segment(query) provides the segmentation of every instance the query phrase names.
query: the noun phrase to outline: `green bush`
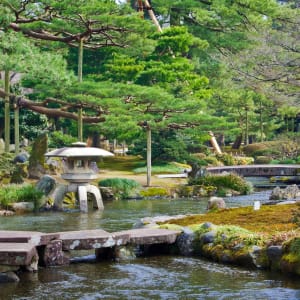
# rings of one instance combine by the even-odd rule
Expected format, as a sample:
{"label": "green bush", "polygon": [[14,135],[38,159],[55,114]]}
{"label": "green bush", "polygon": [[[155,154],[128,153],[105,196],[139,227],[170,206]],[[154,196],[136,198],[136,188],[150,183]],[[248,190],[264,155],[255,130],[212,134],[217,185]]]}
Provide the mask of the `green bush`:
{"label": "green bush", "polygon": [[255,163],[258,164],[267,164],[271,163],[272,159],[270,157],[264,156],[258,156],[257,158],[256,156]]}
{"label": "green bush", "polygon": [[224,175],[209,175],[189,180],[189,184],[192,185],[196,185],[213,186],[217,188],[217,190],[222,189],[230,189],[238,192],[242,194],[248,194],[252,191],[252,187],[253,188],[251,184],[241,177],[235,174],[228,174]]}
{"label": "green bush", "polygon": [[295,164],[296,162],[296,160],[287,158],[287,159],[282,160],[278,163],[281,164]]}
{"label": "green bush", "polygon": [[111,187],[113,192],[116,199],[124,199],[128,198],[132,195],[140,188],[140,184],[134,180],[123,178],[111,178],[107,179],[101,180],[97,184],[101,187]]}
{"label": "green bush", "polygon": [[35,209],[37,209],[44,194],[40,191],[36,189],[34,185],[29,184],[23,185],[18,185],[13,184],[5,186],[4,186],[0,188],[0,206],[4,208],[6,208],[7,207],[9,203],[20,202],[33,202],[34,204]]}

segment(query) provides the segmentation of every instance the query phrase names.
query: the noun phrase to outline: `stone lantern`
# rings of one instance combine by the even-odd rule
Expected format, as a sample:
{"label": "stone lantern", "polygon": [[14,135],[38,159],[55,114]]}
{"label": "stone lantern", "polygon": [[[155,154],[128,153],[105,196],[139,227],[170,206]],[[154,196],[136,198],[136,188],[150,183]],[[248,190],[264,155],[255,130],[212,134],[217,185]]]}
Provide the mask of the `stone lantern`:
{"label": "stone lantern", "polygon": [[69,183],[66,185],[61,184],[57,186],[52,195],[53,200],[56,207],[61,208],[64,196],[68,192],[77,192],[81,211],[86,212],[88,211],[87,198],[87,193],[93,194],[94,198],[94,207],[100,209],[104,208],[100,191],[97,186],[90,184],[91,181],[98,178],[98,170],[95,162],[101,157],[113,156],[113,154],[103,149],[91,147],[86,147],[85,143],[78,142],[72,144],[72,147],[67,147],[54,150],[45,154],[46,157],[58,157],[62,160],[64,171],[60,176]]}

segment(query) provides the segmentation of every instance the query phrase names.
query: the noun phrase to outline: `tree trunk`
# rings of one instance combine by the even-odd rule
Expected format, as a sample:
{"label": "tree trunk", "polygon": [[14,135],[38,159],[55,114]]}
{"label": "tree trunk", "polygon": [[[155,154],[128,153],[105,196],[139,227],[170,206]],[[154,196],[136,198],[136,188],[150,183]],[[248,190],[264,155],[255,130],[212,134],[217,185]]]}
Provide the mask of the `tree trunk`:
{"label": "tree trunk", "polygon": [[17,155],[19,153],[20,147],[20,142],[19,125],[19,108],[16,104],[15,106],[14,111],[14,131],[15,149],[15,154]]}
{"label": "tree trunk", "polygon": [[262,102],[260,102],[260,141],[263,142],[263,124],[262,109]]}
{"label": "tree trunk", "polygon": [[249,127],[248,108],[246,107],[245,111],[246,115],[245,126],[245,145],[248,145],[249,143]]}
{"label": "tree trunk", "polygon": [[[78,81],[81,82],[82,82],[82,78],[83,60],[83,39],[80,39],[78,51]],[[82,108],[79,108],[78,111],[78,140],[82,142],[83,140],[83,129],[82,112]]]}
{"label": "tree trunk", "polygon": [[149,126],[148,126],[146,130],[147,130],[147,185],[148,187],[151,186],[151,168],[152,164],[151,159],[151,151],[152,153],[151,144],[151,130]]}
{"label": "tree trunk", "polygon": [[4,89],[6,94],[4,99],[5,107],[5,127],[4,132],[5,130],[5,137],[4,135],[5,141],[5,152],[9,152],[10,144],[10,108],[9,89],[9,70],[5,70],[4,79]]}
{"label": "tree trunk", "polygon": [[237,136],[232,146],[232,149],[239,149],[241,145],[243,137],[243,135],[241,134]]}
{"label": "tree trunk", "polygon": [[148,0],[144,0],[145,5],[148,10],[149,15],[153,22],[157,28],[158,31],[161,32],[162,32],[162,29],[156,17]]}

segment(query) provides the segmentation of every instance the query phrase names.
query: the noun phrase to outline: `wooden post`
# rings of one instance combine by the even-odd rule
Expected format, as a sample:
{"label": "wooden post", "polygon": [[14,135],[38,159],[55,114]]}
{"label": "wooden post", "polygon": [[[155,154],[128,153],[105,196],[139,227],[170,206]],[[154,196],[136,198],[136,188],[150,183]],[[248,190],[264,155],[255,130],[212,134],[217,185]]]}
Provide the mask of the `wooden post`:
{"label": "wooden post", "polygon": [[152,152],[151,145],[151,130],[150,126],[147,126],[146,131],[147,129],[147,185],[148,187],[151,186],[151,153]]}
{"label": "wooden post", "polygon": [[4,99],[5,113],[5,127],[4,133],[5,143],[5,152],[9,152],[10,144],[10,109],[9,88],[10,81],[9,76],[9,70],[5,69],[4,74],[4,89],[6,94]]}

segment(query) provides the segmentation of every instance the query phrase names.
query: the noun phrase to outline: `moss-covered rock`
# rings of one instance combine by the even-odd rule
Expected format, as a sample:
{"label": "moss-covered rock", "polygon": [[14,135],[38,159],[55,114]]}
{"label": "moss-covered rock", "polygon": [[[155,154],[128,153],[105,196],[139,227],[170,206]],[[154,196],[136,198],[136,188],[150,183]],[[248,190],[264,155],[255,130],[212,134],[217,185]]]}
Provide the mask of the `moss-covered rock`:
{"label": "moss-covered rock", "polygon": [[297,237],[290,240],[284,244],[283,249],[283,255],[280,262],[280,267],[283,272],[287,273],[291,273],[295,274],[300,275],[300,237]]}
{"label": "moss-covered rock", "polygon": [[47,136],[48,135],[44,134],[40,136],[34,141],[30,154],[28,170],[29,176],[29,178],[36,179],[40,179],[45,173],[45,156],[44,156],[47,150]]}

